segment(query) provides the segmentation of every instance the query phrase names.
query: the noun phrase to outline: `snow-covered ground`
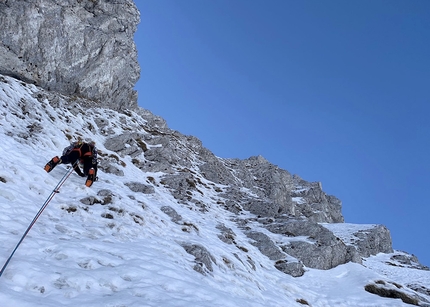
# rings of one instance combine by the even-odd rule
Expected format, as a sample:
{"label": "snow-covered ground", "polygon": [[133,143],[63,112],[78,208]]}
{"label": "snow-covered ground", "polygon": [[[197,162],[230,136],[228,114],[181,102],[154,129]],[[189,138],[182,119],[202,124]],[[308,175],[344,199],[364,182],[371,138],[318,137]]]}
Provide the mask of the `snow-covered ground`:
{"label": "snow-covered ground", "polygon": [[[217,194],[211,189],[204,190],[204,196],[197,194],[207,206],[206,213],[178,203],[160,182],[162,173],[144,173],[134,166],[130,157],[122,157],[124,177],[99,171],[99,180],[90,189],[84,186],[84,179],[73,173],[53,199],[32,228],[0,278],[0,306],[185,306],[367,306],[409,306],[399,299],[383,298],[365,291],[365,285],[378,281],[393,282],[404,286],[415,282],[430,289],[430,272],[393,264],[389,255],[381,254],[365,259],[362,264],[350,263],[325,271],[310,269],[301,277],[294,278],[277,270],[269,259],[260,253],[230,219],[231,215],[216,204]],[[67,170],[66,165],[59,165],[49,174],[42,169],[45,163],[70,143],[64,134],[93,139],[102,153],[115,155],[103,146],[106,135],[94,129],[96,118],[108,120],[110,129],[119,133],[129,126],[133,129],[144,123],[144,119],[97,108],[87,109],[85,115],[60,107],[55,109],[45,100],[32,98],[38,88],[0,75],[0,267],[5,262],[46,199]],[[194,258],[180,245],[184,242],[200,244],[210,250],[216,261],[212,272],[204,275],[194,270]],[[237,234],[236,240],[243,250],[219,240],[218,224],[224,224]],[[154,193],[133,192],[125,183],[139,181],[154,187]],[[184,221],[183,225],[175,224],[161,209],[164,205],[174,208]],[[349,237],[353,231],[370,227],[346,224],[336,229],[340,237]],[[90,197],[103,200],[103,191],[111,191],[112,201],[104,203],[86,204],[80,200]]]}

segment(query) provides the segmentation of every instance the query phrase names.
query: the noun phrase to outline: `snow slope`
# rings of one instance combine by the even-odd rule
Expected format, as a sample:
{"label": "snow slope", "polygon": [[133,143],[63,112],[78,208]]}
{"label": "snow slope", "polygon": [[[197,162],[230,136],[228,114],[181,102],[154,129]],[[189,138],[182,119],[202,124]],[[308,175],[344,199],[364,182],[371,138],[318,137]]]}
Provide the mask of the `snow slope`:
{"label": "snow slope", "polygon": [[[21,245],[0,279],[0,306],[255,306],[409,306],[401,300],[377,296],[364,290],[365,285],[379,281],[401,285],[404,292],[416,295],[405,286],[417,283],[426,289],[430,289],[430,272],[393,262],[390,255],[382,254],[365,259],[363,264],[349,263],[327,271],[308,269],[304,276],[295,278],[278,271],[270,260],[259,252],[231,219],[232,214],[216,205],[217,196],[213,189],[206,189],[203,194],[194,195],[207,205],[207,212],[178,203],[167,189],[160,183],[163,173],[144,173],[133,165],[130,156],[122,157],[124,177],[99,171],[99,180],[90,189],[84,186],[84,179],[73,173],[37,221]],[[139,129],[146,121],[132,112],[128,115],[96,107],[84,110],[79,106],[66,105],[62,98],[50,103],[44,98],[42,90],[11,78],[0,76],[0,210],[0,266],[5,262],[39,209],[67,170],[66,165],[59,165],[49,174],[43,170],[44,164],[69,144],[68,137],[77,135],[95,140],[103,159],[116,155],[103,146],[108,135],[97,129],[96,119],[107,120],[109,130],[119,133],[125,130]],[[215,258],[212,270],[202,274],[194,270],[195,257],[185,251],[181,244],[190,242],[206,247]],[[238,245],[226,244],[219,239],[218,224],[223,224],[235,232]],[[126,184],[137,180],[153,187],[154,193],[133,192]],[[166,205],[175,209],[182,217],[183,224],[174,223],[160,208]],[[349,238],[351,231],[351,224],[333,226],[340,237]],[[430,300],[429,294],[421,293],[421,298]],[[369,225],[354,226],[365,230]],[[90,199],[99,200],[91,204]]]}

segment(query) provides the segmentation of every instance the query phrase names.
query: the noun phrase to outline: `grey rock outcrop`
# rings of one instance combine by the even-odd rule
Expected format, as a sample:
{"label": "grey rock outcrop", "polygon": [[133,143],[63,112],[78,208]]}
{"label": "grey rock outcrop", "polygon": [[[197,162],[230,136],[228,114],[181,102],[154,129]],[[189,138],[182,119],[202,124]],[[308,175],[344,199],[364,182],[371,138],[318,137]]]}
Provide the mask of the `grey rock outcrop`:
{"label": "grey rock outcrop", "polygon": [[204,275],[205,275],[214,271],[213,270],[212,263],[216,264],[216,260],[215,259],[205,247],[197,244],[191,244],[185,243],[182,245],[186,252],[194,256],[195,257],[195,261],[194,270]]}
{"label": "grey rock outcrop", "polygon": [[369,284],[364,287],[365,291],[383,297],[400,299],[406,304],[418,306],[422,306],[426,307],[430,306],[429,301],[425,297],[418,294],[412,293],[402,288],[402,286],[398,284],[391,282],[386,282],[382,280],[378,280],[374,282]]}
{"label": "grey rock outcrop", "polygon": [[267,229],[274,233],[283,234],[289,237],[306,237],[306,239],[297,240],[293,240],[287,245],[282,245],[282,250],[288,254],[300,260],[308,267],[320,269],[329,269],[334,267],[351,261],[356,262],[361,262],[358,252],[354,249],[349,248],[337,237],[330,231],[317,223],[307,220],[293,220],[280,223],[273,223],[265,226]]}
{"label": "grey rock outcrop", "polygon": [[334,196],[325,194],[322,189],[322,184],[319,182],[308,182],[295,175],[294,178],[294,187],[291,191],[291,196],[296,204],[296,210],[303,216],[312,221],[321,223],[325,222],[330,223],[337,223],[344,222],[344,219],[341,213],[341,201]]}
{"label": "grey rock outcrop", "polygon": [[138,193],[151,194],[155,192],[154,187],[150,185],[145,184],[138,182],[131,182],[124,184],[127,186],[134,192]]}
{"label": "grey rock outcrop", "polygon": [[356,241],[356,246],[358,251],[362,257],[368,257],[371,255],[375,255],[378,253],[392,253],[393,251],[391,239],[391,235],[386,227],[382,225],[377,225],[373,228],[365,231],[360,231],[353,234],[361,240]]}
{"label": "grey rock outcrop", "polygon": [[[298,217],[304,217],[314,222],[324,222],[331,223],[344,221],[341,211],[341,201],[335,197],[324,193],[320,182],[308,182],[295,175],[291,175],[288,171],[281,169],[271,163],[261,156],[255,156],[244,160],[234,159],[220,159],[209,161],[199,167],[203,175],[209,180],[230,186],[228,198],[234,202],[240,203],[243,209],[251,212],[260,217],[274,217],[286,215]],[[233,186],[249,189],[256,197],[251,197]],[[233,206],[231,202],[229,208],[236,210],[237,206]]]}
{"label": "grey rock outcrop", "polygon": [[10,1],[0,1],[0,73],[11,76],[42,87],[48,90],[89,99],[114,109],[137,107],[137,93],[132,89],[140,76],[140,68],[137,61],[137,52],[133,38],[140,16],[133,0],[118,0],[114,1],[102,0],[32,0]]}
{"label": "grey rock outcrop", "polygon": [[170,217],[171,221],[179,225],[182,220],[182,216],[177,213],[172,207],[168,206],[164,206],[160,208],[162,212],[163,212]]}
{"label": "grey rock outcrop", "polygon": [[304,275],[304,267],[302,262],[297,261],[297,258],[292,260],[287,258],[292,258],[287,254],[282,251],[267,235],[260,232],[252,231],[247,232],[247,236],[253,240],[252,244],[256,246],[260,251],[260,252],[266,256],[270,259],[276,261],[274,266],[279,270],[285,273],[294,277],[298,277]]}
{"label": "grey rock outcrop", "polygon": [[256,246],[260,251],[262,253],[272,260],[277,260],[285,258],[287,255],[281,251],[281,249],[275,245],[275,244],[267,235],[260,232],[253,231],[249,231],[248,233],[247,231],[247,236],[253,240],[252,244]]}
{"label": "grey rock outcrop", "polygon": [[[408,253],[398,253],[390,257],[393,262],[390,262],[390,265],[399,266],[404,266],[417,269],[422,270],[430,271],[430,268],[419,263],[419,262],[418,258],[414,255],[406,254]],[[430,290],[427,290],[427,295],[430,295]]]}

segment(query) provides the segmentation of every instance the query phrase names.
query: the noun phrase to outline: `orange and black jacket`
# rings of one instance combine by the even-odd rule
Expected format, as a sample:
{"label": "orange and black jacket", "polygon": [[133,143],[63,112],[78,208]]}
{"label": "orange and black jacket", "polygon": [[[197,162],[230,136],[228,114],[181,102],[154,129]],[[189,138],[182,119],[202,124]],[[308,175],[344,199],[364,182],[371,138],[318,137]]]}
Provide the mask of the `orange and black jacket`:
{"label": "orange and black jacket", "polygon": [[[63,150],[63,154],[61,158],[62,163],[68,164],[69,163],[74,165],[74,170],[79,174],[77,175],[83,176],[87,175],[90,168],[94,168],[97,173],[97,150],[94,145],[84,142],[75,142],[70,145]],[[83,174],[79,167],[77,163],[83,163]]]}

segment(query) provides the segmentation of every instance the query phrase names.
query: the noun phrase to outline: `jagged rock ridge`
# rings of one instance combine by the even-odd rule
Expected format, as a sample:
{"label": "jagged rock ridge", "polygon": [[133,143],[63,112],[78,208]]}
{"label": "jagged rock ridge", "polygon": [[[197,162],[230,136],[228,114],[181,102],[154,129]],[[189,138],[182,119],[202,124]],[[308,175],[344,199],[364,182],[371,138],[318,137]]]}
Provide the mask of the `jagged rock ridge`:
{"label": "jagged rock ridge", "polygon": [[[217,204],[235,215],[235,219],[247,235],[261,251],[271,259],[277,261],[279,266],[284,272],[298,276],[304,272],[303,267],[326,269],[351,261],[361,263],[361,258],[381,252],[388,253],[392,252],[390,232],[384,227],[379,225],[369,225],[366,231],[357,232],[357,240],[353,242],[344,242],[327,227],[322,226],[326,223],[343,223],[340,200],[323,192],[321,183],[305,181],[299,177],[279,168],[260,156],[243,160],[219,158],[202,146],[201,141],[194,137],[184,135],[167,127],[164,121],[146,111],[142,114],[149,123],[156,123],[140,131],[135,129],[131,132],[112,135],[105,143],[106,148],[116,152],[123,157],[130,155],[135,165],[144,172],[164,172],[162,184],[169,188],[179,203],[186,205],[191,202],[197,205],[204,213],[206,204],[193,197],[193,193],[203,193],[201,187],[206,187],[208,182],[225,186],[219,192],[220,199]],[[287,242],[277,244],[264,234],[264,230],[285,236]],[[242,217],[243,212],[250,212],[252,216]],[[166,208],[165,212],[174,212],[174,208]],[[176,214],[172,214],[172,219],[177,220]],[[288,265],[279,265],[284,262]],[[234,233],[229,234],[234,237]]]}

